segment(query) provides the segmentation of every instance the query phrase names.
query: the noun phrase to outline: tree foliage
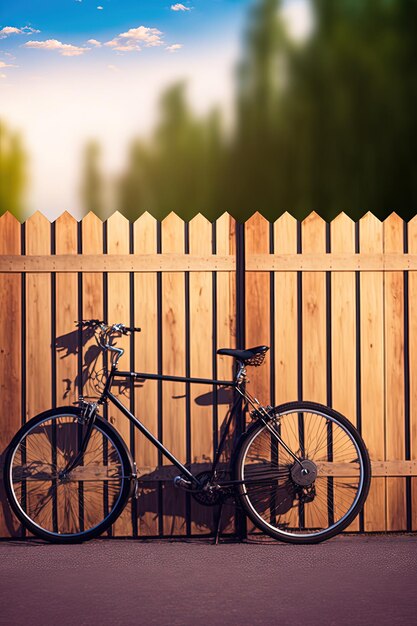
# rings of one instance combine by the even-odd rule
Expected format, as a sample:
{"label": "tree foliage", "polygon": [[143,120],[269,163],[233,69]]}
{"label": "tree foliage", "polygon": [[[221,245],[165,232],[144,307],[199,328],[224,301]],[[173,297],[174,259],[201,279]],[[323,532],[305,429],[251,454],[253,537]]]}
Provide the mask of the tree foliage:
{"label": "tree foliage", "polygon": [[131,147],[128,166],[119,183],[119,208],[132,219],[147,209],[160,219],[173,210],[186,219],[200,211],[212,220],[226,210],[243,220],[257,210],[272,220],[287,210],[300,219],[313,210],[330,220],[342,210],[356,219],[369,210],[382,218],[394,210],[407,219],[417,211],[417,154],[415,147],[417,136],[417,39],[414,32],[417,21],[417,0],[311,0],[315,18],[315,27],[310,37],[300,44],[290,38],[283,24],[279,0],[259,0],[252,9],[249,17],[244,50],[236,78],[235,126],[231,137],[226,138],[218,111],[199,119],[187,106],[184,84],[173,85],[162,96],[159,122],[150,142],[134,141]]}
{"label": "tree foliage", "polygon": [[19,134],[10,130],[5,123],[0,120],[0,214],[9,211],[19,219],[23,219],[25,214],[24,207],[24,193],[27,179],[26,172],[26,157]]}

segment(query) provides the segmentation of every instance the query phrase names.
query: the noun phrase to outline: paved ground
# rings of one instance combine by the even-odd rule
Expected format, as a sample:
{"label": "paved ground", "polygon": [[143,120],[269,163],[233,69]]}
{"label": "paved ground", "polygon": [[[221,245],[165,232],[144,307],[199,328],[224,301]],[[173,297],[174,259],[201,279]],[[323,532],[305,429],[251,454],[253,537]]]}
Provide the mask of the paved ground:
{"label": "paved ground", "polygon": [[396,536],[340,537],[316,546],[293,546],[279,543],[210,545],[207,541],[171,542],[151,542],[99,540],[79,546],[56,546],[35,542],[0,542],[0,623],[10,626],[85,625],[137,625],[186,626],[206,623],[211,625],[238,625],[279,624],[283,626],[316,625],[385,626],[416,624],[417,609],[417,536]]}

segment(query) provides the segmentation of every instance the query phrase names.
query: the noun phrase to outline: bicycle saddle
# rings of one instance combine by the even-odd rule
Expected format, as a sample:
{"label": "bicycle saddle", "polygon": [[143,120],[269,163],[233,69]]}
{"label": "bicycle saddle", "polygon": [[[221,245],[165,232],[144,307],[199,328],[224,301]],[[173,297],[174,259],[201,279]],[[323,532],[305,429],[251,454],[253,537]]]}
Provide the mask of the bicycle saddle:
{"label": "bicycle saddle", "polygon": [[247,365],[260,365],[263,361],[266,353],[270,348],[266,346],[258,346],[252,348],[243,350],[235,349],[222,348],[217,350],[217,354],[222,355],[230,356],[235,358],[239,361]]}

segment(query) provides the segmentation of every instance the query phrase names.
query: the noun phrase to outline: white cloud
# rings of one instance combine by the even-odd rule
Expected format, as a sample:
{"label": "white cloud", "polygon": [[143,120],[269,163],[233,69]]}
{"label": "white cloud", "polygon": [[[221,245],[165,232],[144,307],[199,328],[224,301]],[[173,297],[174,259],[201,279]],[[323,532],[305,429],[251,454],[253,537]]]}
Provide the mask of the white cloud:
{"label": "white cloud", "polygon": [[167,46],[165,49],[171,53],[172,53],[182,48],[183,46],[183,44],[172,44],[174,45]]}
{"label": "white cloud", "polygon": [[111,64],[107,66],[108,69],[114,72],[118,72],[120,71],[118,67],[112,64]]}
{"label": "white cloud", "polygon": [[[96,47],[100,47],[102,45],[101,42],[95,39],[89,39],[87,42],[87,43]],[[82,0],[78,0],[80,1]]]}
{"label": "white cloud", "polygon": [[80,47],[69,44],[65,44],[55,39],[51,39],[43,41],[30,41],[23,45],[23,47],[50,50],[55,50],[59,52],[62,56],[78,56],[83,54],[91,48],[84,47]]}
{"label": "white cloud", "polygon": [[136,28],[132,28],[125,32],[120,34],[113,39],[105,43],[105,45],[113,48],[114,50],[123,52],[140,51],[142,46],[151,47],[160,46],[164,44],[162,37],[163,33],[157,29],[143,26],[140,26]]}
{"label": "white cloud", "polygon": [[162,32],[155,28],[150,28],[142,26],[137,27],[129,29],[129,31],[120,34],[119,37],[130,40],[140,41],[144,43],[146,47],[158,46],[163,44],[162,37],[161,39]]}
{"label": "white cloud", "polygon": [[19,67],[17,66],[12,64],[8,64],[3,61],[0,60],[0,68],[13,67]]}
{"label": "white cloud", "polygon": [[3,27],[0,31],[0,39],[6,38],[7,37],[11,35],[20,34],[26,34],[39,33],[40,31],[28,26],[25,26],[21,28],[6,26],[7,27]]}
{"label": "white cloud", "polygon": [[103,6],[97,6],[97,10],[103,10]]}
{"label": "white cloud", "polygon": [[186,6],[180,3],[176,3],[178,4],[171,5],[171,10],[174,11],[190,11],[191,9],[190,7],[186,7]]}
{"label": "white cloud", "polygon": [[1,73],[0,76],[1,79],[3,79],[7,78],[6,74]]}

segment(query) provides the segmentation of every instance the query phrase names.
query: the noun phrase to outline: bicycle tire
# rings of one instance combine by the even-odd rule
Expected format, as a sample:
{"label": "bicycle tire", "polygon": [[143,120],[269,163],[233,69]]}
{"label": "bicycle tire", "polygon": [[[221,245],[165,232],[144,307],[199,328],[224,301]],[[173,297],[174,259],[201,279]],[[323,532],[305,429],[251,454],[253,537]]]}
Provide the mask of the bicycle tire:
{"label": "bicycle tire", "polygon": [[[329,457],[329,433],[337,433],[330,436],[330,441],[341,441],[343,454],[335,451],[330,461],[318,461],[316,481],[309,487],[311,494],[306,496],[299,484],[294,483],[291,462],[296,465],[295,461],[279,464],[275,458],[280,454],[285,457],[285,452],[274,455],[269,451],[260,453],[261,445],[267,451],[267,443],[273,436],[261,420],[256,421],[241,438],[235,456],[234,471],[235,479],[243,482],[237,486],[238,497],[244,511],[256,527],[275,539],[290,543],[301,544],[311,544],[327,540],[336,535],[349,526],[362,509],[369,491],[371,476],[371,466],[368,452],[362,437],[348,419],[332,408],[314,402],[290,402],[274,408],[271,412],[271,421],[276,416],[281,429],[286,416],[292,415],[300,425],[299,416],[303,416],[305,425],[305,414],[319,416],[325,420],[324,447],[328,446],[325,454]],[[307,528],[305,519],[308,505],[316,500],[327,508],[327,518],[331,520],[332,508],[336,510],[335,499],[339,499],[338,506],[347,506],[347,493],[353,489],[352,484],[356,478],[356,467],[360,472],[357,492],[349,507],[338,520],[326,527],[314,529],[313,524],[317,524],[317,519],[325,519],[324,511],[319,518],[317,511],[310,510],[307,517],[313,521],[309,522],[313,528]],[[348,438],[352,444],[352,456],[357,454],[357,458],[338,460],[350,450],[347,443]],[[341,474],[350,472],[351,478],[332,476],[333,468]],[[339,435],[340,431],[346,436],[345,442]],[[324,467],[324,475],[320,475],[320,467]],[[339,488],[342,495],[335,491],[335,485]],[[318,491],[319,486],[322,491],[319,501]],[[298,507],[298,509],[290,512],[290,507]],[[298,456],[301,460],[303,456],[298,449]],[[301,523],[301,509],[304,526]],[[334,425],[341,429],[336,431]],[[310,458],[305,453],[304,458]]]}
{"label": "bicycle tire", "polygon": [[[60,407],[39,414],[26,423],[16,434],[8,448],[4,470],[4,483],[9,503],[16,516],[26,529],[40,538],[53,543],[80,543],[99,536],[112,525],[123,510],[130,495],[133,482],[133,462],[125,443],[112,425],[97,415],[90,439],[77,475],[74,469],[75,478],[59,479],[58,472],[76,452],[82,436],[82,410],[75,407]],[[74,501],[78,498],[78,529]],[[107,456],[100,458],[99,445]],[[86,500],[89,506],[88,514],[86,510]],[[38,518],[33,519],[37,510]]]}

